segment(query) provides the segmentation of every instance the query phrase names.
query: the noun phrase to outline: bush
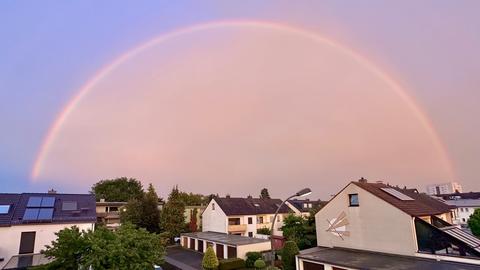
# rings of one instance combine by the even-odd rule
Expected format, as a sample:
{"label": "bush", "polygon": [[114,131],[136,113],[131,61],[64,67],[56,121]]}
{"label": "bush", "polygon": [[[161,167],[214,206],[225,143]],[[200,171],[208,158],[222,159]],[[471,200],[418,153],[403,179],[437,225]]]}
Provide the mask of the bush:
{"label": "bush", "polygon": [[259,252],[247,252],[246,255],[247,259],[246,260],[246,267],[249,268],[253,268],[254,266],[255,261],[262,258],[262,254]]}
{"label": "bush", "polygon": [[480,237],[480,209],[475,209],[474,213],[471,215],[468,221],[468,225],[472,232],[475,236]]}
{"label": "bush", "polygon": [[265,269],[268,270],[280,270],[280,268],[273,266],[269,266]]}
{"label": "bush", "polygon": [[211,246],[209,246],[206,251],[203,258],[202,263],[202,268],[207,270],[211,270],[215,269],[219,266],[219,262],[213,249]]}
{"label": "bush", "polygon": [[245,268],[245,262],[243,259],[237,258],[232,258],[230,259],[225,259],[220,261],[219,264],[219,270],[225,270],[238,269]]}
{"label": "bush", "polygon": [[264,262],[262,259],[257,259],[254,264],[254,267],[257,269],[264,269],[266,266],[265,260]]}
{"label": "bush", "polygon": [[297,244],[293,241],[286,241],[281,255],[283,264],[283,269],[286,270],[295,270],[296,266],[295,261],[295,256],[300,253]]}

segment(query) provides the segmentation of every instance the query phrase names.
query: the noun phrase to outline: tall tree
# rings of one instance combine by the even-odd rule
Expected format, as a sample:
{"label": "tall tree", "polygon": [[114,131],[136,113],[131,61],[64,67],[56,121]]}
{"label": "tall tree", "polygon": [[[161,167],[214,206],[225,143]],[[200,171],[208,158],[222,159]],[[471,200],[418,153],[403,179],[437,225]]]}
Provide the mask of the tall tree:
{"label": "tall tree", "polygon": [[128,202],[124,209],[121,213],[121,218],[122,222],[128,222],[132,224],[141,228],[145,228],[147,231],[152,232],[158,233],[160,230],[159,224],[160,220],[160,212],[158,208],[158,203],[159,199],[157,194],[152,184],[149,184],[149,187],[146,193],[139,199],[133,199]]}
{"label": "tall tree", "polygon": [[56,270],[79,269],[87,269],[91,266],[94,270],[118,269],[116,270],[139,269],[152,269],[154,264],[158,265],[163,263],[163,259],[165,252],[165,243],[160,235],[150,233],[143,229],[135,229],[131,224],[123,224],[116,233],[103,227],[98,227],[95,231],[81,232],[77,227],[67,228],[57,233],[57,239],[43,251],[46,256],[54,260],[40,269]]}
{"label": "tall tree", "polygon": [[294,241],[300,250],[316,246],[317,242],[316,235],[315,220],[314,215],[306,218],[300,216],[292,215],[288,215],[284,220],[282,228],[283,235],[286,239],[290,241]]}
{"label": "tall tree", "polygon": [[161,212],[160,219],[160,225],[161,229],[165,231],[166,236],[168,237],[171,242],[173,242],[174,237],[180,236],[179,235],[186,227],[184,214],[185,210],[185,205],[183,201],[180,196],[180,192],[177,185],[175,186],[169,195],[168,200],[164,206]]}
{"label": "tall tree", "polygon": [[470,217],[468,221],[468,224],[470,229],[475,236],[480,237],[480,209],[476,209],[472,215]]}
{"label": "tall tree", "polygon": [[204,204],[204,203],[206,199],[204,195],[199,194],[195,194],[191,192],[189,193],[180,191],[179,194],[179,196],[186,206],[200,205]]}
{"label": "tall tree", "polygon": [[108,179],[102,180],[93,185],[91,189],[91,193],[95,194],[96,200],[105,199],[105,201],[114,202],[126,202],[132,199],[137,199],[143,197],[143,188],[141,182],[133,178],[120,177],[122,178]]}
{"label": "tall tree", "polygon": [[197,219],[197,215],[198,211],[197,208],[194,208],[190,213],[190,217],[189,228],[190,232],[196,232],[198,228]]}
{"label": "tall tree", "polygon": [[261,199],[270,199],[270,196],[267,188],[263,188],[261,191],[260,196]]}

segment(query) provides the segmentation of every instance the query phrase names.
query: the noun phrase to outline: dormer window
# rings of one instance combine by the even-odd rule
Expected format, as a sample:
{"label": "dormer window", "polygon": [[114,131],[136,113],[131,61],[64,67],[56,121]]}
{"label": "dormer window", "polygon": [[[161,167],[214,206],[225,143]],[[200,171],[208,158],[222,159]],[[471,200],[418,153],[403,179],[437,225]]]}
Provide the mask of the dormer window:
{"label": "dormer window", "polygon": [[10,205],[0,205],[0,214],[8,214],[10,207]]}
{"label": "dormer window", "polygon": [[358,194],[349,194],[349,206],[352,207],[358,207],[359,205],[359,201]]}
{"label": "dormer window", "polygon": [[212,203],[212,210],[215,210],[215,203]]}

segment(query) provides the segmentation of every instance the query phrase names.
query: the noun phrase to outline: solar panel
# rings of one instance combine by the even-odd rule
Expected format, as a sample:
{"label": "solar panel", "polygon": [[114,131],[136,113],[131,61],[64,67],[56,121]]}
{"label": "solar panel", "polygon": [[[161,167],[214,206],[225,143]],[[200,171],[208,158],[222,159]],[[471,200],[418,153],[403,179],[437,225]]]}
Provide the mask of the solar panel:
{"label": "solar panel", "polygon": [[27,207],[39,207],[41,206],[42,198],[43,197],[30,197],[27,204]]}
{"label": "solar panel", "polygon": [[42,198],[41,207],[54,207],[55,199],[55,197],[44,197]]}
{"label": "solar panel", "polygon": [[77,210],[77,202],[75,201],[66,201],[62,203],[62,210],[65,211],[70,211]]}
{"label": "solar panel", "polygon": [[48,220],[52,219],[53,215],[53,208],[41,208],[39,211],[37,220]]}
{"label": "solar panel", "polygon": [[381,188],[383,191],[403,201],[415,200],[410,197],[402,193],[395,189],[391,188]]}
{"label": "solar panel", "polygon": [[10,205],[0,205],[0,214],[8,214],[10,207]]}
{"label": "solar panel", "polygon": [[37,220],[38,215],[39,211],[39,208],[27,208],[25,211],[23,218],[23,220]]}

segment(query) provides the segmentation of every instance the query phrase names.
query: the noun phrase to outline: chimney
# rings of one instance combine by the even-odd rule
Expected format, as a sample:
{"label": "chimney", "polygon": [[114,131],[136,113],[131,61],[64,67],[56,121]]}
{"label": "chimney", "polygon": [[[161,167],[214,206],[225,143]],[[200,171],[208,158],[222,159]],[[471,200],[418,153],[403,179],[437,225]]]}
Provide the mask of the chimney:
{"label": "chimney", "polygon": [[101,197],[100,202],[105,202],[105,200],[106,199],[102,198]]}
{"label": "chimney", "polygon": [[381,180],[377,180],[376,183],[379,184],[383,184],[383,181]]}
{"label": "chimney", "polygon": [[361,177],[358,181],[358,182],[363,183],[367,183],[368,182],[367,179],[366,179],[363,177]]}
{"label": "chimney", "polygon": [[252,199],[253,197],[250,195],[247,196],[248,199]]}
{"label": "chimney", "polygon": [[231,197],[230,194],[225,194],[227,195],[224,197],[229,198]]}
{"label": "chimney", "polygon": [[57,194],[57,191],[52,188],[53,189],[49,189],[48,191],[48,194]]}

